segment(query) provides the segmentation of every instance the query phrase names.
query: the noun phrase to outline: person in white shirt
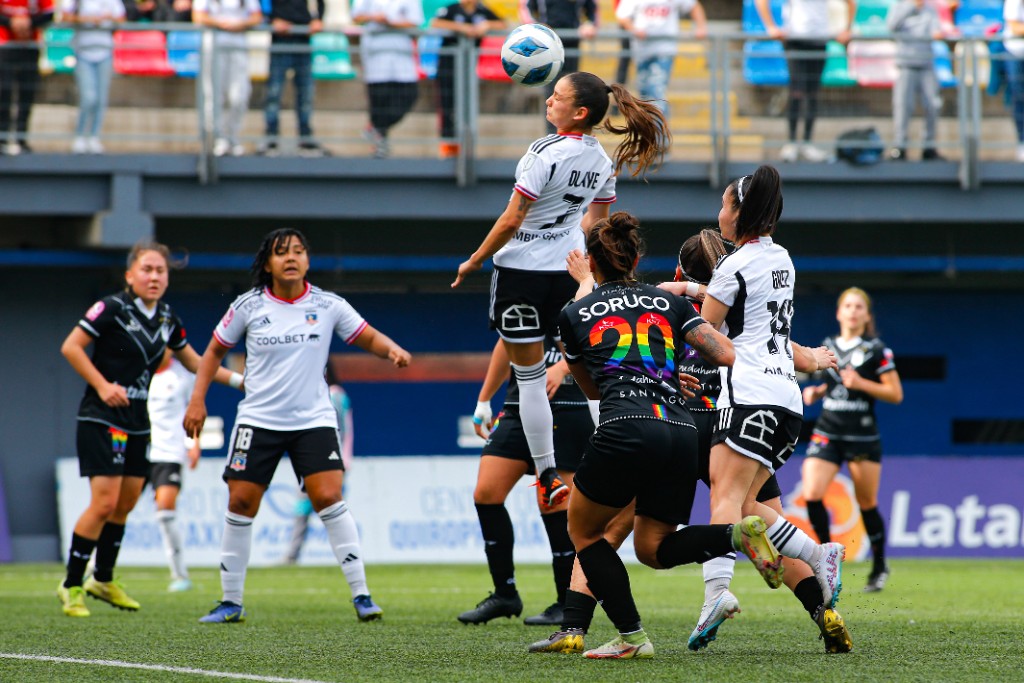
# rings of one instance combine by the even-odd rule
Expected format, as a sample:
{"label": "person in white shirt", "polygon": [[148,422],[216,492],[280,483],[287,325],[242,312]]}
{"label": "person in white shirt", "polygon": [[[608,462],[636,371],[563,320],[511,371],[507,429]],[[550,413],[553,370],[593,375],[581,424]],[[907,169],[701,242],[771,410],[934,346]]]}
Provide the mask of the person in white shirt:
{"label": "person in white shirt", "polygon": [[344,467],[338,436],[337,414],[331,402],[324,374],[333,334],[401,368],[408,366],[411,355],[387,336],[370,326],[343,297],[311,285],[306,278],[310,261],[306,238],[299,230],[284,227],[266,235],[252,265],[254,288],[234,301],[216,328],[200,364],[184,424],[187,435],[198,436],[206,418],[205,397],[211,378],[228,351],[244,339],[246,355],[245,391],[228,444],[228,461],[223,475],[230,491],[221,551],[222,602],[199,621],[218,624],[245,620],[242,598],[245,575],[251,548],[253,519],[282,456],[286,452],[326,530],[328,539],[351,590],[358,619],[365,621],[381,618],[382,612],[369,595],[356,523],[342,496]]}
{"label": "person in white shirt", "polygon": [[622,0],[616,11],[616,18],[623,29],[633,35],[631,50],[636,63],[637,83],[641,98],[654,101],[665,115],[669,116],[668,105],[665,97],[675,56],[679,49],[680,21],[683,16],[691,16],[694,23],[694,37],[700,39],[707,36],[707,21],[704,9],[698,0]]}
{"label": "person in white shirt", "polygon": [[[552,413],[545,389],[544,337],[549,334],[558,339],[557,316],[564,304],[572,299],[578,285],[565,270],[565,259],[572,250],[585,248],[585,236],[596,221],[608,216],[608,206],[615,201],[615,175],[625,166],[631,167],[634,175],[641,174],[663,156],[671,139],[664,117],[654,104],[639,100],[620,84],[610,86],[593,74],[579,71],[560,78],[546,103],[547,119],[559,132],[535,141],[517,165],[515,189],[506,208],[476,251],[459,266],[453,289],[493,256],[494,270],[491,283],[490,324],[503,340],[519,386],[521,401],[520,417],[538,477],[538,495],[545,506],[559,505],[570,492],[557,473],[554,453]],[[603,121],[605,130],[628,137],[616,148],[614,161],[606,154],[591,131]],[[627,122],[620,128],[605,120],[612,95]]]}
{"label": "person in white shirt", "polygon": [[[754,564],[775,567],[777,576],[765,579],[773,589],[782,584],[781,555],[802,560],[810,566],[821,588],[824,610],[834,610],[842,587],[841,570],[846,548],[839,543],[818,544],[772,508],[756,501],[756,496],[778,467],[783,466],[795,448],[802,423],[802,400],[795,374],[837,367],[834,354],[823,347],[811,350],[790,340],[796,272],[787,251],[772,240],[783,207],[780,176],[775,168],[766,165],[728,185],[723,195],[719,221],[723,237],[737,245],[735,250],[721,260],[713,273],[700,314],[733,341],[736,357],[733,366],[721,370],[722,388],[718,403],[719,417],[710,443],[711,523],[738,523],[743,515],[756,514],[765,520],[770,545],[754,549]],[[739,609],[738,601],[729,590],[732,574],[731,564],[719,558],[705,563],[705,603],[691,641],[712,640],[717,627]],[[838,626],[842,618],[830,617]]]}
{"label": "person in white shirt", "polygon": [[415,37],[405,30],[416,28],[424,23],[423,7],[419,0],[355,0],[353,8],[353,21],[363,26],[360,42],[364,81],[367,85],[370,121],[362,136],[373,145],[373,156],[380,159],[389,156],[388,131],[411,110],[418,96],[418,75]]}
{"label": "person in white shirt", "polygon": [[75,78],[79,96],[79,112],[71,151],[76,154],[94,153],[99,154],[104,151],[100,138],[103,120],[107,107],[113,68],[113,44],[112,29],[115,24],[125,21],[125,9],[121,0],[66,0],[62,20],[67,23],[83,25],[83,28],[76,29],[73,41],[76,60],[75,65]]}
{"label": "person in white shirt", "polygon": [[182,422],[194,383],[194,375],[176,361],[168,348],[161,364],[156,370],[150,383],[147,406],[151,427],[151,438],[149,456],[151,465],[148,479],[154,491],[156,506],[156,517],[170,567],[172,580],[167,590],[173,592],[189,591],[193,586],[184,560],[182,540],[176,524],[176,501],[182,485],[182,476],[184,465],[195,470],[201,454],[198,440],[186,438]]}
{"label": "person in white shirt", "polygon": [[198,25],[216,29],[214,44],[214,87],[214,129],[215,141],[213,152],[215,156],[242,156],[246,149],[240,142],[241,130],[248,110],[251,87],[248,70],[248,50],[245,32],[263,22],[259,0],[194,0],[192,11],[193,22]]}
{"label": "person in white shirt", "polygon": [[[830,157],[827,153],[811,144],[814,123],[816,119],[820,86],[826,58],[826,44],[832,33],[828,18],[828,0],[788,0],[783,28],[776,24],[770,8],[770,0],[755,0],[756,7],[770,37],[784,40],[790,78],[787,111],[788,143],[782,147],[780,156],[783,161],[792,162],[800,158],[813,162],[824,162]],[[850,30],[856,10],[855,0],[845,0],[847,7],[846,27],[834,39],[843,44],[849,43],[851,34]],[[802,108],[804,123],[802,142],[798,142],[797,129]]]}

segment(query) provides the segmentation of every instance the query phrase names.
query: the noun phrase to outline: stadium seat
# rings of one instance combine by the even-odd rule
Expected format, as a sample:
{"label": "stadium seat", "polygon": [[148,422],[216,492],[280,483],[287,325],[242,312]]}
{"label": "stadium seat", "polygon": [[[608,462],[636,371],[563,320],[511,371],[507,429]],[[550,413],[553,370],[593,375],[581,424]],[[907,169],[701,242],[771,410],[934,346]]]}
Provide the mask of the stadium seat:
{"label": "stadium seat", "polygon": [[115,31],[113,59],[115,72],[121,75],[138,76],[163,77],[173,76],[175,72],[168,63],[167,40],[164,32],[156,30],[144,30],[142,31]]}
{"label": "stadium seat", "polygon": [[169,31],[167,35],[168,61],[171,67],[179,77],[194,77],[198,75],[200,67],[201,31]]}
{"label": "stadium seat", "polygon": [[939,86],[944,88],[955,87],[957,83],[957,79],[953,72],[952,55],[948,45],[942,41],[933,41],[932,45],[933,49],[935,71]]}
{"label": "stadium seat", "polygon": [[743,71],[744,79],[752,85],[771,86],[782,86],[789,84],[789,76],[788,67],[784,54],[784,47],[780,41],[748,41],[744,44]]}
{"label": "stadium seat", "polygon": [[419,36],[417,43],[418,59],[420,79],[435,79],[437,74],[439,55],[439,51],[441,47],[442,36],[429,34]]}
{"label": "stadium seat", "polygon": [[504,36],[485,36],[481,41],[476,72],[478,78],[482,80],[510,82],[511,80],[504,70],[501,60],[501,49],[504,42]]}
{"label": "stadium seat", "polygon": [[328,80],[348,80],[356,77],[356,72],[352,65],[348,37],[341,33],[319,33],[312,36],[311,43],[313,54],[312,70],[314,78]]}
{"label": "stadium seat", "polygon": [[272,38],[269,31],[250,31],[245,34],[249,55],[249,75],[251,80],[258,81],[266,81],[269,75],[269,53]]}
{"label": "stadium seat", "polygon": [[955,11],[955,25],[964,37],[982,37],[1002,26],[1003,22],[1003,0],[962,0],[959,6]]}
{"label": "stadium seat", "polygon": [[864,37],[880,37],[889,35],[889,31],[886,25],[886,18],[890,8],[895,0],[859,0],[856,4],[856,9],[852,29],[853,35]]}
{"label": "stadium seat", "polygon": [[451,4],[453,0],[422,0],[422,6],[424,18],[424,22],[423,27],[427,27],[438,10]]}
{"label": "stadium seat", "polygon": [[44,73],[68,73],[74,71],[76,59],[72,43],[74,35],[74,29],[66,28],[47,28],[43,34],[45,48],[40,67]]}
{"label": "stadium seat", "polygon": [[895,81],[896,75],[895,57],[896,51],[896,45],[894,41],[887,40],[875,41],[864,41],[852,40],[847,47],[847,53],[849,69],[856,78],[859,85],[865,87],[891,87]]}
{"label": "stadium seat", "polygon": [[[754,0],[743,0],[741,20],[741,25],[743,33],[757,34],[762,35],[766,33],[765,26],[758,13],[756,7]],[[783,23],[783,10],[787,0],[770,0],[770,5],[775,23],[781,26]]]}
{"label": "stadium seat", "polygon": [[849,69],[846,50],[845,46],[836,41],[830,41],[826,47],[827,56],[822,76],[822,84],[828,87],[849,87],[857,84],[857,80],[854,74]]}

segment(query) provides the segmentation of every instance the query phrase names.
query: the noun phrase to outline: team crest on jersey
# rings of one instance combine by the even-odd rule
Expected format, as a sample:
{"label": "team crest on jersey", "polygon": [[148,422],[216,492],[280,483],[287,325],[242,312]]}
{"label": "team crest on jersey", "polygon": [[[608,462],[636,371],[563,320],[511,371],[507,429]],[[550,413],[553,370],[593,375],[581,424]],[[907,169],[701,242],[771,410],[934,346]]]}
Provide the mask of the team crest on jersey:
{"label": "team crest on jersey", "polygon": [[229,464],[229,468],[234,471],[239,472],[246,470],[247,458],[247,452],[236,451],[231,457]]}
{"label": "team crest on jersey", "polygon": [[318,321],[318,315],[316,311],[305,311],[305,320],[308,325],[315,325]]}
{"label": "team crest on jersey", "polygon": [[85,315],[86,319],[94,322],[105,309],[105,305],[103,301],[96,301],[88,310]]}

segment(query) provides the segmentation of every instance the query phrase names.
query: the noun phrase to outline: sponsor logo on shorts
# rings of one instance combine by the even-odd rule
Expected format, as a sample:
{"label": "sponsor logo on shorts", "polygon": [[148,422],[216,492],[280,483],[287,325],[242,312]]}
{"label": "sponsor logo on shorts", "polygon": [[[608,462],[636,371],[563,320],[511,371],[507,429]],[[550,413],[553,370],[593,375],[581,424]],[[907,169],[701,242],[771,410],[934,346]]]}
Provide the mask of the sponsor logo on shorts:
{"label": "sponsor logo on shorts", "polygon": [[770,439],[774,434],[779,422],[777,417],[770,411],[758,410],[744,419],[741,425],[739,436],[749,441],[760,444],[767,448],[771,447]]}
{"label": "sponsor logo on shorts", "polygon": [[245,452],[236,451],[236,452],[232,454],[229,464],[229,468],[234,471],[239,472],[246,470],[247,458],[247,453]]}
{"label": "sponsor logo on shorts", "polygon": [[340,460],[340,456],[339,455],[336,451],[332,451],[330,455],[329,455],[327,459],[330,460]]}
{"label": "sponsor logo on shorts", "polygon": [[501,315],[502,330],[507,332],[522,331],[532,331],[540,329],[539,313],[535,307],[527,304],[516,304],[506,309]]}

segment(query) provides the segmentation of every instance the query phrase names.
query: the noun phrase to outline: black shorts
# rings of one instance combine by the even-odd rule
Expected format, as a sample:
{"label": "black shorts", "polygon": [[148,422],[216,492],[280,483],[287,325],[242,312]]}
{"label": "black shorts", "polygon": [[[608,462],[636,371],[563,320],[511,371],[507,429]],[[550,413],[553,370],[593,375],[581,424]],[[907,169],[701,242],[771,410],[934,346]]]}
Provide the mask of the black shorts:
{"label": "black shorts", "polygon": [[568,273],[550,273],[495,267],[492,275],[489,314],[490,326],[504,339],[519,343],[542,342],[547,335],[560,339],[557,327],[557,318],[562,309],[574,296],[579,286]]}
{"label": "black shorts", "polygon": [[855,441],[831,438],[814,431],[807,448],[806,457],[826,460],[840,466],[845,462],[859,462],[863,461],[881,463],[882,455],[881,439],[866,441]]}
{"label": "black shorts", "polygon": [[719,418],[710,445],[724,443],[740,454],[758,461],[773,472],[787,461],[795,448],[802,425],[802,419],[778,408],[770,406],[763,407],[737,407],[723,408],[718,411]]}
{"label": "black shorts", "polygon": [[337,430],[329,427],[314,428],[294,431],[276,431],[236,423],[229,442],[227,463],[223,476],[223,480],[237,479],[264,485],[270,484],[280,460],[286,452],[289,454],[294,472],[301,481],[304,477],[324,471],[339,470],[344,471],[340,450]]}
{"label": "black shorts", "polygon": [[81,477],[104,476],[122,476],[147,477],[149,472],[148,454],[150,439],[150,434],[128,434],[118,428],[97,422],[82,420],[78,420],[76,443]]}
{"label": "black shorts", "polygon": [[[575,472],[578,468],[589,440],[594,431],[594,426],[588,406],[552,405],[555,459],[557,469],[565,471]],[[527,474],[535,474],[534,464],[522,426],[517,407],[511,407],[502,412],[482,451],[482,455],[506,458],[525,462],[527,466]]]}
{"label": "black shorts", "polygon": [[[698,431],[698,475],[701,481],[710,489],[710,478],[709,471],[712,434],[718,419],[718,411],[710,410],[692,410],[691,414]],[[777,497],[781,498],[781,488],[773,472],[755,497],[758,502],[764,502]]]}
{"label": "black shorts", "polygon": [[682,524],[688,521],[695,490],[697,470],[697,433],[693,427],[652,419],[623,419],[604,422],[593,435],[575,476],[575,487],[594,503],[622,509],[636,497],[636,513],[670,524]]}
{"label": "black shorts", "polygon": [[179,463],[163,462],[156,462],[151,464],[148,480],[154,491],[162,486],[173,486],[180,489],[182,480],[182,465]]}

